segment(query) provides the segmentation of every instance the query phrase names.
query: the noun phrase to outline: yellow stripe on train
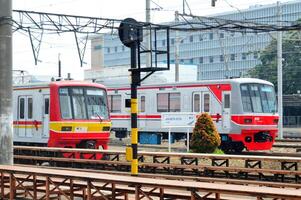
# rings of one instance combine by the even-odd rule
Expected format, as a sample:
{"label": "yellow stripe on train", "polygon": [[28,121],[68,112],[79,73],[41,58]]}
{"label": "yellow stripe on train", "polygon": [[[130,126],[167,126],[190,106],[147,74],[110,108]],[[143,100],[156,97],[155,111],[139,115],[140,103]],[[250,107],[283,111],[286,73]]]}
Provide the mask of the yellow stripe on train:
{"label": "yellow stripe on train", "polygon": [[72,132],[93,132],[106,131],[110,131],[110,130],[112,123],[110,122],[50,122],[50,128],[51,130],[61,132],[61,131]]}
{"label": "yellow stripe on train", "polygon": [[38,126],[34,125],[13,125],[14,128],[26,128],[31,129],[36,128],[40,128],[43,126],[41,125],[36,125]]}

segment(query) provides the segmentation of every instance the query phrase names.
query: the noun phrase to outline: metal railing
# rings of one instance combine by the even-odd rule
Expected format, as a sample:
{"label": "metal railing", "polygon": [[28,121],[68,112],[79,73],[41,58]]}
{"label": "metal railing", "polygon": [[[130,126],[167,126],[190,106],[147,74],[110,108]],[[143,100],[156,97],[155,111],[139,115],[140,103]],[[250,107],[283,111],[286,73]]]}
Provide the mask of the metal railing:
{"label": "metal railing", "polygon": [[301,127],[301,116],[285,116],[284,115],[283,120],[284,127],[293,128]]}

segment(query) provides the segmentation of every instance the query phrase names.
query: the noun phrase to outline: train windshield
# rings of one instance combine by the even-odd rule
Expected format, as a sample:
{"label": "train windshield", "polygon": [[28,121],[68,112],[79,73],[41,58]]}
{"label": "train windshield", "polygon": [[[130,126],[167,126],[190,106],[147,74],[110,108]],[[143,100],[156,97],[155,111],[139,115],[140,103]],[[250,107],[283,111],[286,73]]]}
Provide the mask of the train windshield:
{"label": "train windshield", "polygon": [[241,93],[243,108],[244,112],[263,113],[273,113],[277,112],[277,107],[276,98],[274,90],[274,87],[270,85],[260,84],[255,84],[251,83],[249,84],[241,84]]}
{"label": "train windshield", "polygon": [[59,89],[60,101],[61,113],[61,117],[64,119],[108,119],[109,115],[107,105],[107,98],[105,90],[97,88],[91,87],[62,87]]}

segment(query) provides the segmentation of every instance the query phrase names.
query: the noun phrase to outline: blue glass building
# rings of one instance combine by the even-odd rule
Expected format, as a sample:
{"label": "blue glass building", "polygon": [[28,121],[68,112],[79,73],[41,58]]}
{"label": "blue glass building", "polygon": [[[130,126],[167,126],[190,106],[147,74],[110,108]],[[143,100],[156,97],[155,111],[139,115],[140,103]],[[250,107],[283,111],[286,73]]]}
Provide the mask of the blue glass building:
{"label": "blue glass building", "polygon": [[[231,77],[243,76],[250,69],[260,62],[258,59],[261,51],[269,44],[273,37],[277,37],[275,33],[247,33],[242,30],[233,32],[218,30],[212,30],[201,32],[178,32],[180,42],[179,45],[179,60],[180,64],[198,65],[198,72],[197,76],[199,80],[216,79],[221,79]],[[102,40],[92,39],[92,70],[102,66],[109,67],[126,65],[130,65],[130,50],[122,45],[117,35],[104,34]],[[279,19],[278,9],[276,4],[261,6],[254,6],[240,12],[230,12],[212,16],[218,18],[236,20],[252,20],[257,22],[276,23]],[[293,1],[295,2],[283,3],[280,5],[282,21],[295,21],[301,17],[301,1]],[[170,55],[171,63],[175,63],[175,32],[171,32],[170,41],[171,52]],[[163,49],[166,45],[166,38],[159,34],[157,46]],[[166,58],[162,56],[158,61],[164,63]],[[99,57],[103,58],[100,62]]]}

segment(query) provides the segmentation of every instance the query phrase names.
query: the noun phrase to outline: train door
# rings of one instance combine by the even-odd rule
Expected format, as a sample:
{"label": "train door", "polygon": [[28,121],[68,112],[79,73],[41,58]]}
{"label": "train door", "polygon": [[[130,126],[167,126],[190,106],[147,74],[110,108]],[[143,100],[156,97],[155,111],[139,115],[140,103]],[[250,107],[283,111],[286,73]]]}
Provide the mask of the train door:
{"label": "train door", "polygon": [[138,118],[139,128],[142,130],[146,128],[146,119],[147,121],[146,116],[146,98],[145,94],[139,94],[138,99]]}
{"label": "train door", "polygon": [[210,113],[210,106],[211,108],[210,99],[210,93],[208,92],[195,92],[197,93],[193,93],[193,112],[200,113],[205,112]]}
{"label": "train door", "polygon": [[43,107],[43,123],[42,121],[43,125],[43,129],[42,136],[44,138],[49,137],[49,120],[50,102],[49,95],[44,95],[43,100],[44,100],[43,103],[44,104]]}
{"label": "train door", "polygon": [[18,127],[18,131],[19,137],[32,137],[33,135],[32,131],[33,121],[33,100],[32,96],[19,96],[18,99],[18,121],[17,123]]}
{"label": "train door", "polygon": [[224,131],[228,132],[230,131],[231,115],[231,111],[230,107],[231,101],[230,103],[231,98],[230,93],[229,91],[224,91],[222,94],[222,125]]}

